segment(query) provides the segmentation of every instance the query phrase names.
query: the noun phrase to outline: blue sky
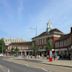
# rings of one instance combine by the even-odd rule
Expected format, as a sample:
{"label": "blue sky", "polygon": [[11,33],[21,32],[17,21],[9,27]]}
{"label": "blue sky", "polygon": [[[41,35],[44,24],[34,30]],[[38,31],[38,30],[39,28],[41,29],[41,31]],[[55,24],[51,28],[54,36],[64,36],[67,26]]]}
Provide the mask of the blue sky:
{"label": "blue sky", "polygon": [[46,24],[50,18],[51,22],[52,20],[52,28],[57,28],[59,29],[65,33],[66,33],[70,32],[70,28],[72,25],[72,0],[0,0],[0,37],[7,37],[22,38],[26,40],[31,40],[32,37],[35,36],[36,32],[36,24],[37,26],[37,34],[39,34],[46,30]]}

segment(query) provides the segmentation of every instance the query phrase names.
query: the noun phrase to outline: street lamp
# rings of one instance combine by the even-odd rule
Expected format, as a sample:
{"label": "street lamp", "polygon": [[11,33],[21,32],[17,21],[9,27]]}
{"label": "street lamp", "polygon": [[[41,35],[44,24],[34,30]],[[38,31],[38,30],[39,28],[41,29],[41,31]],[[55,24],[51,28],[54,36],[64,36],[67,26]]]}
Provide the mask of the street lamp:
{"label": "street lamp", "polygon": [[3,53],[3,43],[2,45],[2,55]]}
{"label": "street lamp", "polygon": [[1,49],[2,48],[1,52],[3,55],[3,45],[0,45]]}
{"label": "street lamp", "polygon": [[2,48],[0,56],[3,56],[3,45],[0,45],[1,49]]}
{"label": "street lamp", "polygon": [[72,46],[71,44],[71,48],[72,50]]}

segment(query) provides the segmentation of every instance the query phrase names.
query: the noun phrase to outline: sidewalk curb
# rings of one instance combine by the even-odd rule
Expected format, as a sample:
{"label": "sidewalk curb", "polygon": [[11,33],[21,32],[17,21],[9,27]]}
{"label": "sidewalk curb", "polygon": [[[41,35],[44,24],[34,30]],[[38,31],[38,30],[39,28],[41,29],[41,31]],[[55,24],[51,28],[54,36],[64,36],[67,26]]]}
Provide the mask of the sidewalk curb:
{"label": "sidewalk curb", "polygon": [[[38,60],[34,60],[35,61],[41,61],[39,62],[37,63],[44,64],[49,65],[58,66],[65,67],[72,68],[72,66],[62,65],[53,64],[47,63],[41,62],[43,61]],[[22,59],[25,60],[27,60],[30,61],[28,60],[33,61],[33,60],[29,59]],[[34,62],[36,63],[38,62]]]}
{"label": "sidewalk curb", "polygon": [[45,63],[41,63],[44,64],[49,65],[58,66],[65,67],[72,68],[72,66],[60,65],[53,64]]}
{"label": "sidewalk curb", "polygon": [[[49,65],[58,66],[65,67],[72,68],[72,66],[62,65],[53,64],[47,63],[41,62],[43,61],[37,60],[35,61],[40,61],[39,63]],[[25,59],[28,60],[32,60],[30,59]]]}
{"label": "sidewalk curb", "polygon": [[[36,61],[40,61],[40,62],[38,62],[38,63],[40,63],[40,64],[53,65],[54,66],[68,67],[68,68],[72,68],[72,66],[67,66],[67,65],[57,65],[57,64],[44,63],[43,61],[40,60],[36,60]],[[30,59],[21,59],[21,60],[28,60],[29,61],[30,60],[31,61],[34,61]],[[14,59],[14,58],[13,58]],[[35,61],[35,60],[34,60]],[[37,63],[37,62],[36,63]]]}

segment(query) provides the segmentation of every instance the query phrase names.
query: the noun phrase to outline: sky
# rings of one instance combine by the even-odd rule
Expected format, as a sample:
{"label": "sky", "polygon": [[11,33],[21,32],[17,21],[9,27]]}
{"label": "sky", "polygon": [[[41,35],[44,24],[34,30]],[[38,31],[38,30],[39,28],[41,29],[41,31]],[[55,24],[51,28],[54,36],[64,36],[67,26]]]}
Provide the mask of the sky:
{"label": "sky", "polygon": [[38,35],[43,32],[46,31],[46,28],[48,20],[51,20],[52,24],[52,26],[51,24],[52,28],[57,28],[63,32],[65,33],[69,33],[70,32],[70,28],[72,25],[72,0],[0,0],[0,37],[11,38],[22,38],[26,40],[31,40],[32,37],[36,36],[36,27],[37,29],[37,35]]}

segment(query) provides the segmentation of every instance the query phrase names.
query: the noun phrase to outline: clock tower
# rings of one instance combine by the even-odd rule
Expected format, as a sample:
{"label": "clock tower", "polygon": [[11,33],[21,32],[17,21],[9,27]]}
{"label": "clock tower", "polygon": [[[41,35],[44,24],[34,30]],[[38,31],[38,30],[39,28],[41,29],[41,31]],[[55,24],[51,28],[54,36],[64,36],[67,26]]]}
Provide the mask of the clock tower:
{"label": "clock tower", "polygon": [[48,32],[52,29],[51,28],[52,23],[50,19],[47,24],[46,32],[50,33]]}

